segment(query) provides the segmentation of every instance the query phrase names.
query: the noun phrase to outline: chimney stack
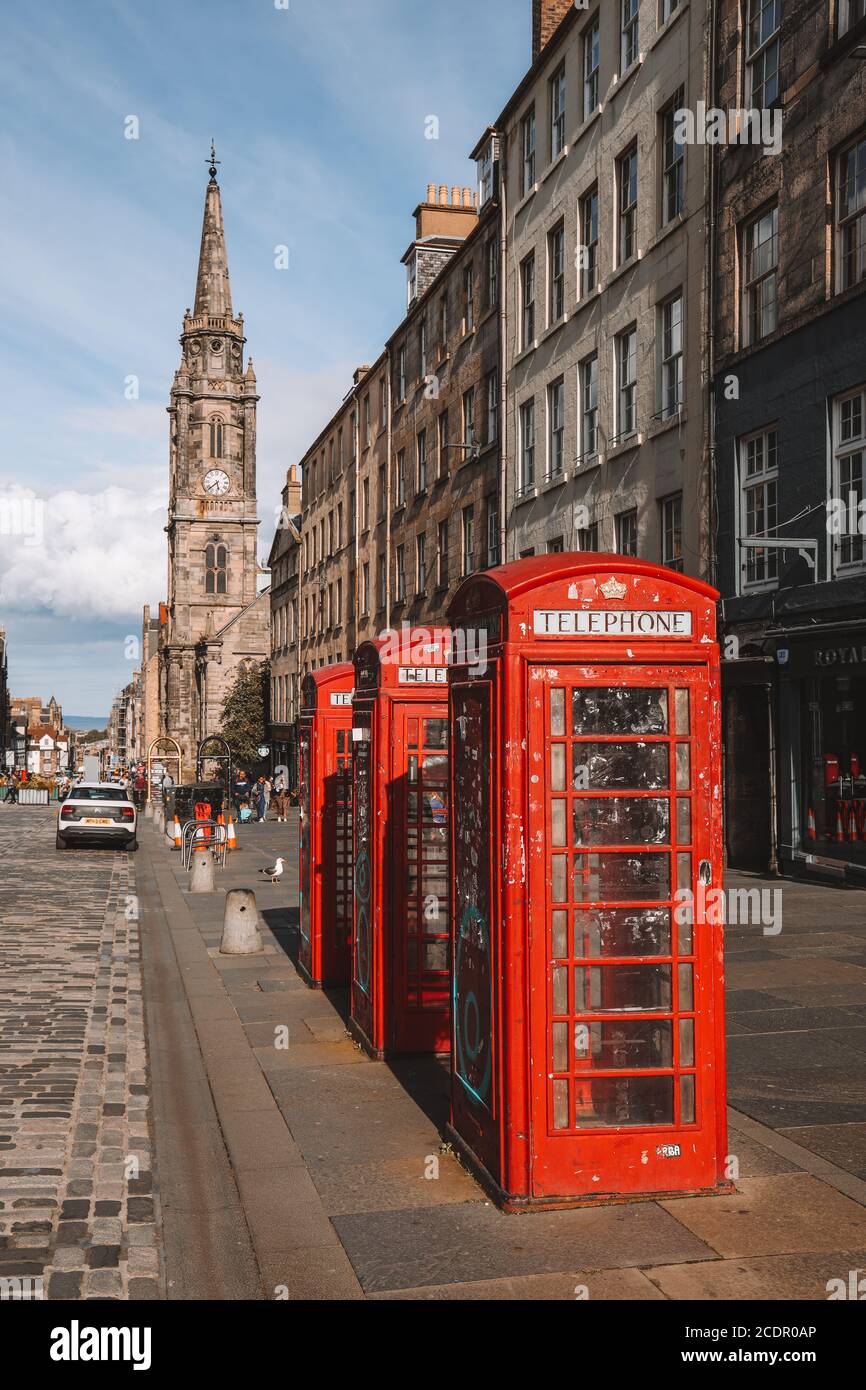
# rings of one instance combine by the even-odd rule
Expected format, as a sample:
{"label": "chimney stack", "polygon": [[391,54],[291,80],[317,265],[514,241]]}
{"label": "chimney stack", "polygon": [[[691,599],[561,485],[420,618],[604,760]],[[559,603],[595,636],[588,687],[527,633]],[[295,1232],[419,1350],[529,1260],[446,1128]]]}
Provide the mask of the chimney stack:
{"label": "chimney stack", "polygon": [[532,61],[535,62],[569,12],[574,8],[573,0],[533,0],[532,27]]}
{"label": "chimney stack", "polygon": [[286,489],[286,511],[290,517],[298,515],[302,512],[302,490],[301,483],[298,477],[298,465],[292,464],[288,471]]}

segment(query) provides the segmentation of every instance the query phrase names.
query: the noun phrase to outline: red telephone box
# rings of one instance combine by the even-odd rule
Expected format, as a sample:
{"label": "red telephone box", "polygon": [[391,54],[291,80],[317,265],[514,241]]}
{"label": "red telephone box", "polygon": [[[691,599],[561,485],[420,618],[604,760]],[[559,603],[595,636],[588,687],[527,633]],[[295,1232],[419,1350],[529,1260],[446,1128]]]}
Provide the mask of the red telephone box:
{"label": "red telephone box", "polygon": [[303,978],[312,987],[349,984],[352,900],[351,710],[354,670],[351,662],[321,668],[306,675],[302,685],[302,707],[299,722],[299,847],[300,937],[298,965]]}
{"label": "red telephone box", "polygon": [[454,1025],[451,1132],[488,1188],[506,1210],[724,1190],[726,1145],[722,930],[708,894],[722,886],[719,652],[716,640],[715,591],[703,583],[641,561],[597,553],[529,558],[465,580],[452,601],[451,713],[454,919]]}
{"label": "red telephone box", "polygon": [[353,702],[355,875],[350,1029],[371,1055],[448,1051],[450,1036],[450,882],[449,878],[447,657],[448,631],[404,627],[401,632],[360,645],[355,655],[355,693]]}

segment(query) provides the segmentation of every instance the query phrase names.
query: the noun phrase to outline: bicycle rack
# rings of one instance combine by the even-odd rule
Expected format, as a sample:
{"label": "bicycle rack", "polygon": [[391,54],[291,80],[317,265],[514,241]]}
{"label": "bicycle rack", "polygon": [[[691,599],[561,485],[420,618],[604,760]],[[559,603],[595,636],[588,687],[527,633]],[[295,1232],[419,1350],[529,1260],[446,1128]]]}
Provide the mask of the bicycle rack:
{"label": "bicycle rack", "polygon": [[182,828],[182,866],[188,870],[195,844],[199,837],[197,832],[210,829],[214,832],[210,840],[206,842],[208,849],[213,851],[220,867],[225,867],[227,851],[227,828],[211,819],[206,820],[194,820],[186,822]]}

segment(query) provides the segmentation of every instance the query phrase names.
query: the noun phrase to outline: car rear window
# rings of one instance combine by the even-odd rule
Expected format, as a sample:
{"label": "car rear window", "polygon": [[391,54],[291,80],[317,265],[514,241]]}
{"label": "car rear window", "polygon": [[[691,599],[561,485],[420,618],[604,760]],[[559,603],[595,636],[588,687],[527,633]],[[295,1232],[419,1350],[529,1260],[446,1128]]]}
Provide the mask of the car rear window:
{"label": "car rear window", "polygon": [[74,787],[70,794],[69,799],[75,801],[114,802],[127,802],[131,799],[122,787],[112,788],[88,787]]}

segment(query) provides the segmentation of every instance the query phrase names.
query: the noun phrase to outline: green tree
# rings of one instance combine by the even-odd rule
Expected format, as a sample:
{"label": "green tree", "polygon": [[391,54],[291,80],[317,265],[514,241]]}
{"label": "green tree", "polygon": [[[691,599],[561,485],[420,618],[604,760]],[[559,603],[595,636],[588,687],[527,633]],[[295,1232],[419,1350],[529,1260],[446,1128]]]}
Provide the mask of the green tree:
{"label": "green tree", "polygon": [[257,748],[267,742],[265,690],[267,678],[267,661],[241,667],[228,691],[223,705],[221,733],[230,746],[235,767],[249,767],[261,761]]}

